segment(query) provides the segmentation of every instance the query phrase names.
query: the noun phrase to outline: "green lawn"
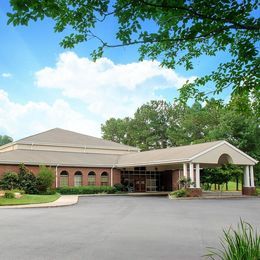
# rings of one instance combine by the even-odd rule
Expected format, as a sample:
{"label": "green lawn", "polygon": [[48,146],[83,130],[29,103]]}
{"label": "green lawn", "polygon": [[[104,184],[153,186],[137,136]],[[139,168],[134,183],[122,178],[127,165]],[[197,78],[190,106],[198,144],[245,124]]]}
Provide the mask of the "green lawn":
{"label": "green lawn", "polygon": [[[228,191],[236,191],[236,182],[230,181],[228,184]],[[223,184],[221,190],[226,191],[226,184]],[[243,184],[239,183],[239,191],[243,190],[242,189],[242,185]],[[211,190],[214,190],[215,186],[213,185],[212,184]]]}
{"label": "green lawn", "polygon": [[0,206],[9,205],[17,205],[32,204],[43,203],[52,202],[56,200],[60,197],[60,194],[48,195],[32,195],[24,194],[22,198],[18,199],[12,198],[14,199],[0,198]]}

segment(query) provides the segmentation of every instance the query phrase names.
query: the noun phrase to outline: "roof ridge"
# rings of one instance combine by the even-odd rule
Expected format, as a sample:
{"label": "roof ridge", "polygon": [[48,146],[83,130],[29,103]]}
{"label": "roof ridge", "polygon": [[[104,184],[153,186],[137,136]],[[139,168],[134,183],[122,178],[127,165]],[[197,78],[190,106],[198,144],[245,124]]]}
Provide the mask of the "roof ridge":
{"label": "roof ridge", "polygon": [[[132,146],[120,143],[98,137],[93,136],[81,133],[76,132],[74,131],[56,127],[36,134],[31,135],[27,137],[15,141],[16,143],[20,143],[25,142],[37,144],[51,144],[48,142],[43,142],[39,141],[33,142],[27,139],[29,139],[33,137],[39,136],[43,134],[57,130],[61,131],[65,133],[76,135],[79,135],[83,137],[98,141],[102,141],[108,144],[115,144],[119,146],[119,145],[123,147],[128,150],[139,150],[139,148]],[[86,143],[82,143],[82,146],[88,146],[88,144]],[[53,142],[53,144],[63,144],[61,143]],[[102,145],[98,145],[98,147],[103,147]],[[73,145],[73,143],[69,144],[72,145]],[[92,146],[94,147],[95,146],[96,148],[96,145]]]}
{"label": "roof ridge", "polygon": [[64,130],[60,128],[51,128],[53,129],[46,130],[39,133],[33,134],[29,136],[25,137],[21,139],[16,140],[15,142],[17,142],[17,143],[24,140],[25,139],[39,135],[45,133],[52,131],[56,129],[59,129]]}

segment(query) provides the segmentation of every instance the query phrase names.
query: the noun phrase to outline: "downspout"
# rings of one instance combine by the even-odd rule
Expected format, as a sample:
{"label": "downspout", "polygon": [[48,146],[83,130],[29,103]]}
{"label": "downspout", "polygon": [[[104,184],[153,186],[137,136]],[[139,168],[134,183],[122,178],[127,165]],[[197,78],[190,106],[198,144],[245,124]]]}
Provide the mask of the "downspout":
{"label": "downspout", "polygon": [[114,164],[111,169],[110,176],[111,174],[110,178],[111,176],[111,187],[113,187],[113,172]]}
{"label": "downspout", "polygon": [[56,166],[55,173],[55,177],[56,185],[55,185],[57,189],[58,187],[58,165],[59,167],[58,163]]}

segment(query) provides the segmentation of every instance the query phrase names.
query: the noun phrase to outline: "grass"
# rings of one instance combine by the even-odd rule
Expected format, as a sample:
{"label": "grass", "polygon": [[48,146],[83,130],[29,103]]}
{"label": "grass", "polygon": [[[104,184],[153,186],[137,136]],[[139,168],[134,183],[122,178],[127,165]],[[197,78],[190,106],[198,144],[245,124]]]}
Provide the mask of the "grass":
{"label": "grass", "polygon": [[224,234],[220,241],[221,247],[220,249],[212,248],[208,248],[209,253],[203,256],[207,257],[210,259],[232,260],[236,259],[255,260],[260,260],[260,237],[256,230],[248,223],[244,221],[240,220],[238,227],[236,230],[231,227],[227,230],[223,230]]}
{"label": "grass", "polygon": [[60,194],[48,195],[31,195],[25,194],[19,199],[14,199],[16,198],[10,199],[4,198],[0,198],[0,206],[15,205],[35,204],[42,203],[52,202],[56,200],[60,197]]}
{"label": "grass", "polygon": [[[236,183],[237,182],[232,181],[228,182],[228,191],[236,191]],[[222,184],[221,186],[221,190],[224,191],[226,191],[226,184]],[[242,185],[240,182],[238,187],[239,189],[240,192],[242,189]],[[211,190],[215,190],[214,187],[214,183],[211,188]]]}

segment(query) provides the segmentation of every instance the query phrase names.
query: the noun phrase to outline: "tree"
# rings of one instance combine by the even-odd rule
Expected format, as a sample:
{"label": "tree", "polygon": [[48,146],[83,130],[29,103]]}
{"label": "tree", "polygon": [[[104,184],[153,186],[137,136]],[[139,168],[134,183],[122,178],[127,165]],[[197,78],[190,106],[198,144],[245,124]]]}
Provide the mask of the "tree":
{"label": "tree", "polygon": [[55,179],[55,176],[53,170],[50,168],[45,167],[47,166],[40,166],[39,169],[39,173],[37,177],[37,181],[38,187],[39,192],[43,192],[43,193],[48,191],[48,189],[50,189]]}
{"label": "tree", "polygon": [[102,124],[101,127],[102,137],[105,139],[120,143],[128,144],[131,145],[131,141],[129,139],[128,127],[130,123],[131,119],[127,117],[128,118],[120,119],[111,118],[104,123],[106,124]]}
{"label": "tree", "polygon": [[141,106],[135,113],[133,118],[116,119],[112,118],[106,121],[101,127],[102,133],[102,137],[106,139],[126,144],[127,145],[138,146],[142,150],[148,150],[160,148],[165,148],[169,146],[167,134],[167,129],[169,126],[169,111],[171,106],[167,102],[160,100],[153,100]]}
{"label": "tree", "polygon": [[0,146],[3,145],[4,145],[8,143],[13,142],[13,139],[10,137],[6,135],[0,135]]}
{"label": "tree", "polygon": [[[35,21],[39,19],[50,18],[54,20],[54,32],[64,32],[68,27],[74,31],[70,34],[65,36],[60,45],[66,48],[72,48],[78,43],[96,39],[100,42],[99,46],[92,54],[94,60],[102,56],[105,48],[113,48],[132,45],[138,45],[141,60],[147,57],[154,60],[160,58],[162,65],[172,69],[180,65],[189,70],[193,68],[195,59],[204,55],[209,56],[221,55],[224,51],[228,61],[223,63],[219,62],[217,68],[209,74],[198,78],[193,82],[187,82],[181,89],[180,99],[185,101],[189,98],[194,97],[199,100],[204,99],[210,93],[217,94],[231,86],[233,94],[258,95],[259,85],[259,59],[257,45],[260,32],[260,22],[257,16],[258,4],[257,0],[246,1],[230,0],[223,1],[193,0],[174,1],[170,0],[141,0],[131,1],[117,0],[113,1],[105,0],[88,1],[78,0],[67,0],[59,1],[47,0],[43,1],[9,0],[13,11],[7,14],[9,18],[8,23],[15,25],[28,25],[29,21]],[[111,42],[97,35],[95,31],[96,27],[100,28],[116,19],[118,27],[114,35],[110,35]],[[213,89],[207,91],[202,87],[213,81]]]}
{"label": "tree", "polygon": [[20,164],[19,167],[18,180],[19,184],[19,188],[25,191],[25,193],[30,194],[36,194],[39,192],[37,186],[37,180],[34,174],[29,171],[25,166],[24,164]]}

